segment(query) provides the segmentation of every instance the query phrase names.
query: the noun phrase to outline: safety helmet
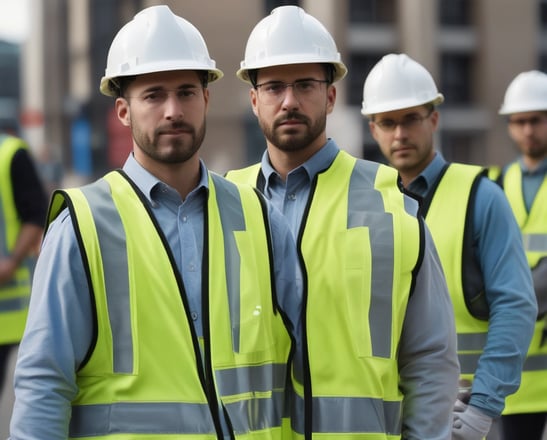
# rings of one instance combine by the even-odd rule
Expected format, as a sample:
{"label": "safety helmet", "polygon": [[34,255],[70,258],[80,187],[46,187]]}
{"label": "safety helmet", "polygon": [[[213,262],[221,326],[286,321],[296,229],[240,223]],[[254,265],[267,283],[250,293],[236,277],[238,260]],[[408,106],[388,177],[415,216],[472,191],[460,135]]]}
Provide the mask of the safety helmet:
{"label": "safety helmet", "polygon": [[499,115],[505,115],[515,113],[533,111],[543,111],[547,110],[547,74],[537,70],[530,70],[532,71],[523,72],[517,75],[508,86],[505,94],[503,103],[499,111]]}
{"label": "safety helmet", "polygon": [[299,7],[295,6],[283,6],[273,9],[270,15],[264,18],[255,26],[248,39],[245,52],[245,58],[241,63],[237,75],[241,80],[250,83],[248,72],[250,70],[281,65],[309,63],[330,63],[334,68],[333,81],[338,81],[346,75],[347,69],[342,61],[333,38],[322,23]]}
{"label": "safety helmet", "polygon": [[208,83],[223,77],[223,72],[215,68],[215,61],[210,58],[204,39],[196,27],[186,20],[172,13],[168,6],[160,5],[147,8],[136,14],[132,20],[122,27],[114,38],[109,50],[106,70],[100,84],[100,91],[107,96],[116,96],[109,86],[110,81],[118,77],[138,75],[156,72],[178,70],[199,70],[208,72]]}
{"label": "safety helmet", "polygon": [[371,70],[364,82],[362,108],[361,113],[366,116],[383,112],[408,108],[430,103],[436,105],[444,101],[443,95],[439,93],[431,74],[420,64],[405,54],[387,54]]}

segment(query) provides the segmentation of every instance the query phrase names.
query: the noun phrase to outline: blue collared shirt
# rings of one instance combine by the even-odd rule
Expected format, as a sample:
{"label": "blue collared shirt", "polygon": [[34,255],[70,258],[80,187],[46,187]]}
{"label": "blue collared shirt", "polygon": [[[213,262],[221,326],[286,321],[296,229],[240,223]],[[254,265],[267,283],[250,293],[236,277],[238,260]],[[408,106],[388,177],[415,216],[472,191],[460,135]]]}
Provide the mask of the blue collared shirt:
{"label": "blue collared shirt", "polygon": [[[36,268],[26,331],[20,346],[15,375],[15,390],[16,396],[11,425],[11,440],[33,438],[53,440],[67,439],[71,404],[77,393],[75,372],[87,354],[92,340],[93,320],[89,289],[74,231],[68,211],[64,210],[49,227]],[[194,326],[198,336],[202,336],[201,296],[204,210],[208,191],[207,169],[201,162],[201,179],[184,201],[175,190],[159,180],[139,165],[131,153],[123,169],[144,194],[168,242],[182,277]],[[301,282],[296,251],[290,230],[280,213],[269,205],[270,226],[272,233],[275,281],[279,304],[291,321],[292,331],[299,336],[301,305]]]}
{"label": "blue collared shirt", "polygon": [[[416,277],[416,285],[408,304],[401,337],[398,359],[400,378],[400,387],[404,395],[403,406],[403,431],[407,438],[445,439],[450,437],[452,418],[452,407],[456,398],[459,369],[456,353],[456,341],[453,317],[453,311],[438,257],[427,227],[423,262]],[[333,140],[329,140],[323,147],[301,166],[289,172],[285,183],[270,164],[267,152],[264,153],[261,164],[265,180],[264,192],[267,197],[286,217],[295,237],[297,237],[305,208],[310,194],[311,185],[316,175],[330,166],[339,152],[339,148]],[[325,315],[325,325],[329,325],[329,317]]]}
{"label": "blue collared shirt", "polygon": [[519,158],[518,162],[521,168],[522,176],[522,188],[525,205],[528,212],[530,212],[531,207],[538,191],[544,180],[547,173],[547,158],[542,161],[538,167],[533,170],[528,169],[521,158]]}
{"label": "blue collared shirt", "polygon": [[[475,256],[482,269],[485,292],[490,311],[490,316],[487,342],[475,373],[470,403],[482,409],[490,416],[498,417],[503,409],[506,396],[515,392],[520,384],[521,366],[525,358],[532,335],[537,314],[537,306],[530,272],[522,244],[521,234],[509,204],[501,188],[485,176],[478,184],[473,211],[473,241],[476,245]],[[435,157],[425,170],[408,185],[408,189],[423,197],[427,196],[442,169],[447,163],[440,153],[436,153]]]}

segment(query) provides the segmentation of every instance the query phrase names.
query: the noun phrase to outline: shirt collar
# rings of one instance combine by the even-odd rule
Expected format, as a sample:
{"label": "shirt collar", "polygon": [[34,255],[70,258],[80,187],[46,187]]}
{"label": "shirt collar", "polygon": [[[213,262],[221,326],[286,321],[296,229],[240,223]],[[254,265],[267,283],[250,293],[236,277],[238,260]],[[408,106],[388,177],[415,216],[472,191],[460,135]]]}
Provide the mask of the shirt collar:
{"label": "shirt collar", "polygon": [[[123,167],[123,171],[128,175],[135,184],[151,203],[153,203],[153,194],[155,189],[164,186],[169,186],[153,175],[140,164],[137,161],[134,157],[133,153],[130,153]],[[193,192],[201,188],[208,188],[208,175],[206,166],[200,158],[200,179],[197,186],[192,192]]]}
{"label": "shirt collar", "polygon": [[[426,192],[433,184],[447,162],[444,158],[441,153],[435,151],[435,155],[433,159],[421,173],[416,177],[412,181],[409,186],[415,181],[421,178],[425,185]],[[424,193],[420,195],[425,195]]]}
{"label": "shirt collar", "polygon": [[539,166],[537,168],[532,171],[524,164],[522,157],[520,157],[518,161],[522,172],[524,174],[532,175],[537,174],[547,174],[547,158],[543,159]]}
{"label": "shirt collar", "polygon": [[[330,166],[339,152],[339,148],[333,140],[329,139],[325,145],[303,164],[289,172],[290,175],[304,170],[311,181],[315,176],[317,174]],[[267,150],[263,154],[261,163],[262,171],[266,181],[266,186],[270,183],[272,178],[276,177],[279,178],[279,175],[276,170],[272,167]]]}

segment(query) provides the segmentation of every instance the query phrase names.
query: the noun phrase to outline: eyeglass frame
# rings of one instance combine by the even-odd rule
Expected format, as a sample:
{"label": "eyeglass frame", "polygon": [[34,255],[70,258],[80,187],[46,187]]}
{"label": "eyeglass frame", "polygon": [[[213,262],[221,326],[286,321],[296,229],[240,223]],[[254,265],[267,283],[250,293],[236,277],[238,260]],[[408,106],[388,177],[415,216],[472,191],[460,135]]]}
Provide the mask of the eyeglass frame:
{"label": "eyeglass frame", "polygon": [[274,105],[282,101],[286,95],[286,91],[288,87],[292,87],[293,93],[297,99],[304,97],[302,94],[307,92],[298,89],[298,85],[303,84],[309,83],[316,84],[326,84],[330,85],[332,82],[326,79],[304,78],[306,79],[299,79],[291,83],[287,83],[283,81],[276,81],[278,80],[263,82],[265,83],[255,84],[254,87],[260,100],[261,93],[261,87],[269,85],[275,85],[280,87],[281,89],[278,95],[270,93],[266,91],[262,91],[262,93],[269,98],[276,99],[271,102],[267,102],[261,101],[267,105]]}
{"label": "eyeglass frame", "polygon": [[[405,129],[410,130],[417,127],[430,117],[435,111],[435,107],[430,107],[426,115],[423,115],[418,112],[408,114],[404,116],[402,120],[395,121],[395,120],[388,118],[378,121],[374,119],[371,121],[377,126],[385,133],[392,133],[400,126]],[[388,121],[393,122],[393,126],[387,126],[383,124]]]}
{"label": "eyeglass frame", "polygon": [[543,123],[547,122],[547,112],[543,111],[538,111],[539,114],[525,118],[517,117],[513,120],[510,116],[507,121],[510,126],[520,129],[524,129],[525,126],[529,125],[535,127]]}

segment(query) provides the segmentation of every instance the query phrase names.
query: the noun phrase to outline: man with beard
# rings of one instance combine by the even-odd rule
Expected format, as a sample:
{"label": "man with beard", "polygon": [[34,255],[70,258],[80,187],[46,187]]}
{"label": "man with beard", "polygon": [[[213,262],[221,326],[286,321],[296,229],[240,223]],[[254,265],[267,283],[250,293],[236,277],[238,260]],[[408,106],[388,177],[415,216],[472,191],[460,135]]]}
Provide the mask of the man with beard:
{"label": "man with beard", "polygon": [[221,77],[198,30],[186,20],[173,14],[167,6],[153,6],[140,12],[118,32],[110,48],[105,76],[101,80],[100,92],[114,98],[118,119],[132,130],[133,151],[123,167],[82,188],[57,191],[52,197],[43,249],[37,265],[28,321],[16,367],[15,380],[16,400],[11,425],[11,439],[124,438],[157,439],[166,436],[170,438],[235,439],[257,435],[280,440],[288,424],[284,419],[288,365],[298,334],[301,305],[301,282],[298,278],[296,248],[284,218],[267,204],[262,195],[247,186],[238,186],[207,170],[197,154],[204,137],[209,95],[207,84]]}
{"label": "man with beard", "polygon": [[304,270],[305,314],[304,374],[293,407],[293,428],[301,438],[378,438],[449,439],[452,403],[455,398],[458,372],[452,309],[435,249],[423,221],[416,217],[417,204],[398,190],[396,172],[387,166],[354,158],[326,137],[326,119],[333,109],[337,97],[334,82],[343,78],[347,70],[329,33],[319,21],[295,5],[276,8],[256,25],[249,38],[238,77],[252,86],[250,93],[251,105],[266,138],[267,147],[261,163],[228,173],[228,178],[254,184],[285,214],[298,244]]}
{"label": "man with beard", "polygon": [[504,440],[514,440],[524,438],[532,440],[541,440],[547,419],[547,317],[547,162],[547,74],[534,70],[521,73],[515,77],[508,87],[499,113],[507,117],[509,135],[520,151],[520,157],[505,167],[501,181],[522,233],[525,250],[531,270],[538,308],[535,332],[524,364],[520,388],[516,393],[508,397],[502,419]]}
{"label": "man with beard", "polygon": [[523,362],[532,336],[537,309],[530,273],[523,250],[521,236],[510,207],[501,189],[487,177],[482,167],[466,164],[448,163],[434,147],[434,134],[438,127],[440,115],[436,108],[444,100],[431,75],[424,67],[405,54],[387,54],[372,68],[364,83],[362,114],[369,118],[369,127],[384,156],[399,173],[402,185],[422,199],[420,211],[430,229],[442,263],[455,313],[462,387],[469,387],[458,398],[454,407],[452,440],[480,440],[489,432],[492,420],[500,416],[507,396],[518,389]]}

